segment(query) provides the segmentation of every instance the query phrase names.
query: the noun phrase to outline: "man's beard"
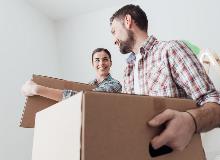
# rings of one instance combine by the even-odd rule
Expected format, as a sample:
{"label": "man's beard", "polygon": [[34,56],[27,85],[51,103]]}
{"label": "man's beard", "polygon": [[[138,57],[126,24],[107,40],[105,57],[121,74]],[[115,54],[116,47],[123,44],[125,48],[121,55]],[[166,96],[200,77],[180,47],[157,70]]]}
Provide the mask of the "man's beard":
{"label": "man's beard", "polygon": [[127,29],[127,33],[128,37],[126,41],[120,41],[120,46],[119,47],[120,51],[122,54],[126,54],[132,52],[132,48],[133,48],[135,42],[134,37],[134,33],[132,31],[128,30]]}

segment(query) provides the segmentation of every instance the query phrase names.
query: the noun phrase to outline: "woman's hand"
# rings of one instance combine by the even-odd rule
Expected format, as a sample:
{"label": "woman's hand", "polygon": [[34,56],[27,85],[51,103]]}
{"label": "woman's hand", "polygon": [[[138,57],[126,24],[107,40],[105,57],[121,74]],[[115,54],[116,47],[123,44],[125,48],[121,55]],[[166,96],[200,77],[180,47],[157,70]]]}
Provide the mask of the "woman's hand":
{"label": "woman's hand", "polygon": [[32,80],[28,80],[28,82],[27,80],[23,86],[22,85],[21,91],[24,96],[32,96],[37,95],[38,90],[39,86],[40,85],[38,85],[34,82]]}

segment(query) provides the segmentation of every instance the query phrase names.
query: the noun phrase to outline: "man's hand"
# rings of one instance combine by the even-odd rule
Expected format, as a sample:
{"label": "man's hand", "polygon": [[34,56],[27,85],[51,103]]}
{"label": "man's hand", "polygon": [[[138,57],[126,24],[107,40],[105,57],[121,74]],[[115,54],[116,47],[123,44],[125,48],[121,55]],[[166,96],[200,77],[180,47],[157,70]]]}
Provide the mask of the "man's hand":
{"label": "man's hand", "polygon": [[183,150],[189,143],[192,137],[195,132],[195,125],[193,120],[189,113],[185,112],[181,112],[169,109],[168,109],[163,112],[153,118],[153,119],[148,122],[150,126],[155,127],[157,127],[165,123],[166,127],[162,133],[152,139],[151,143],[154,149],[157,149],[164,145],[166,145],[170,147],[175,150]]}
{"label": "man's hand", "polygon": [[38,87],[38,85],[34,82],[30,80],[28,80],[28,82],[27,80],[23,86],[22,85],[21,91],[24,96],[32,96],[37,95]]}

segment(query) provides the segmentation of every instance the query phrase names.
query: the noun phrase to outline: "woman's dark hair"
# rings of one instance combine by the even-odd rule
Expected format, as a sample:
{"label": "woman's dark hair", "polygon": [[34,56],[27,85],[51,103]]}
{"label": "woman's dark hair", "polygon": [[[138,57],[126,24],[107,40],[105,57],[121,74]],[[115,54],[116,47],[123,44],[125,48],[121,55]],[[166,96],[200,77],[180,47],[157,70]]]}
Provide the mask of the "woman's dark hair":
{"label": "woman's dark hair", "polygon": [[107,49],[103,48],[96,48],[92,53],[92,61],[93,63],[93,58],[95,54],[95,53],[103,51],[109,56],[110,62],[111,60],[111,54]]}
{"label": "woman's dark hair", "polygon": [[110,25],[112,25],[113,20],[116,19],[123,20],[126,15],[130,15],[131,17],[134,21],[137,26],[143,31],[147,32],[148,28],[148,20],[146,15],[144,11],[137,5],[129,4],[124,6],[114,13],[110,19]]}

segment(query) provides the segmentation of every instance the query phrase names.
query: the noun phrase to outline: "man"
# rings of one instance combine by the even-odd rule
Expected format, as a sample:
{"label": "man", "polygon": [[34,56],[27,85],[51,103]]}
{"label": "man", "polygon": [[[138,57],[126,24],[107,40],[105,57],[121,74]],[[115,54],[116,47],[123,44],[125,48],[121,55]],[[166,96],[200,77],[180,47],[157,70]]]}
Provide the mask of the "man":
{"label": "man", "polygon": [[196,57],[188,47],[181,41],[159,41],[153,36],[148,36],[148,22],[146,14],[139,6],[131,5],[126,5],[114,13],[110,19],[111,31],[114,38],[114,42],[119,48],[122,54],[131,53],[127,60],[127,66],[124,75],[124,92],[134,94],[138,94],[154,96],[161,96],[183,98],[190,98],[196,101],[199,107],[185,112],[181,112],[169,109],[166,110],[152,119],[149,123],[150,126],[155,127],[165,123],[167,128],[159,135],[153,138],[151,142],[153,147],[157,149],[164,145],[167,145],[176,150],[183,150],[189,143],[194,133],[205,131],[207,131],[216,127],[220,126],[220,95],[216,90],[214,86]]}

